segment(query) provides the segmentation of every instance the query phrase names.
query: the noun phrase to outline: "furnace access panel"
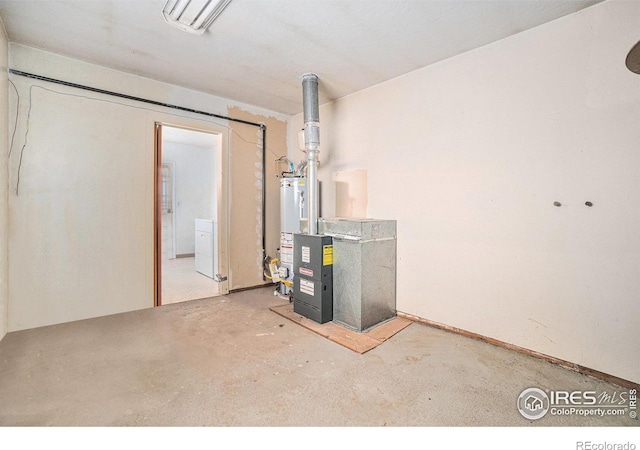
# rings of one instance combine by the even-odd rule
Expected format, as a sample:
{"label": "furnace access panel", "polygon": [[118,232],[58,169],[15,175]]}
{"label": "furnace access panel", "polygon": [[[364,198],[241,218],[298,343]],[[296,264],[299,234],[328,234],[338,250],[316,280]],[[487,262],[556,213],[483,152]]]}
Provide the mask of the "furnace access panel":
{"label": "furnace access panel", "polygon": [[331,321],[333,317],[333,252],[332,237],[320,235],[294,234],[294,312],[322,324]]}

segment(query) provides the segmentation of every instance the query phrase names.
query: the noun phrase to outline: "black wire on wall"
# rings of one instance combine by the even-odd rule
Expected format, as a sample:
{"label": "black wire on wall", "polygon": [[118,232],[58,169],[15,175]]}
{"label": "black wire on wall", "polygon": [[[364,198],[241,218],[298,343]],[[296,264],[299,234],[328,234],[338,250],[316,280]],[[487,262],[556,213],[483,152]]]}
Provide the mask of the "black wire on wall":
{"label": "black wire on wall", "polygon": [[74,83],[30,73],[11,69],[9,69],[9,73],[15,75],[66,86],[97,93],[158,106],[192,113],[257,127],[262,131],[262,253],[263,259],[266,255],[266,125],[259,123],[244,120],[204,111],[152,100],[93,87]]}

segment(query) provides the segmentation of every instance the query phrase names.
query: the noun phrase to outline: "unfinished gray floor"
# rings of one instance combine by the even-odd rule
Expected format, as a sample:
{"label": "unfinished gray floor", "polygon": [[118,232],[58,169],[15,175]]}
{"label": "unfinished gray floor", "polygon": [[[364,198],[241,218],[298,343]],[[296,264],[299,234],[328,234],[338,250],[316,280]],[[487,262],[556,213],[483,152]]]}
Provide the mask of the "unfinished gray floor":
{"label": "unfinished gray floor", "polygon": [[6,426],[446,426],[637,426],[638,422],[627,417],[605,417],[547,416],[537,421],[526,421],[516,410],[516,399],[523,389],[533,387],[556,389],[620,392],[624,389],[506,349],[415,323],[370,352],[360,355],[322,337],[270,311],[268,307],[284,303],[267,288],[213,298],[24,331],[9,333],[0,343],[0,424]]}

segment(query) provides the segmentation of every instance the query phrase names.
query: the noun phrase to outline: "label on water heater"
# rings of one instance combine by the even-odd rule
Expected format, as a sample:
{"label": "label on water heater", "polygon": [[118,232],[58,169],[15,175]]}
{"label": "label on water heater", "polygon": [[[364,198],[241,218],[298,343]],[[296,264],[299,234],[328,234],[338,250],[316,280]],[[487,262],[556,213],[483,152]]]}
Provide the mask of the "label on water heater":
{"label": "label on water heater", "polygon": [[314,283],[311,281],[300,279],[300,291],[311,296],[314,296]]}
{"label": "label on water heater", "polygon": [[301,249],[302,255],[301,253],[302,262],[305,263],[310,263],[310,247],[306,246],[302,246]]}
{"label": "label on water heater", "polygon": [[280,250],[281,254],[281,262],[285,264],[293,264],[293,247],[290,245],[282,245]]}
{"label": "label on water heater", "polygon": [[313,270],[301,267],[299,270],[300,274],[313,277]]}

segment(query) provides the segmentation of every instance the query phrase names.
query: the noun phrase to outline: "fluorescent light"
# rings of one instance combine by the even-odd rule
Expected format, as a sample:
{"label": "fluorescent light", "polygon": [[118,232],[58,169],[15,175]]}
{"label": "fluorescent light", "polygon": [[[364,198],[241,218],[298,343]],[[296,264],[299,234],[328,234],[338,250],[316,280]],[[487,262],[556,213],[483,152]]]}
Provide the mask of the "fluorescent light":
{"label": "fluorescent light", "polygon": [[182,30],[193,34],[202,35],[206,30],[222,12],[232,0],[168,0],[165,5],[162,12],[166,22]]}

